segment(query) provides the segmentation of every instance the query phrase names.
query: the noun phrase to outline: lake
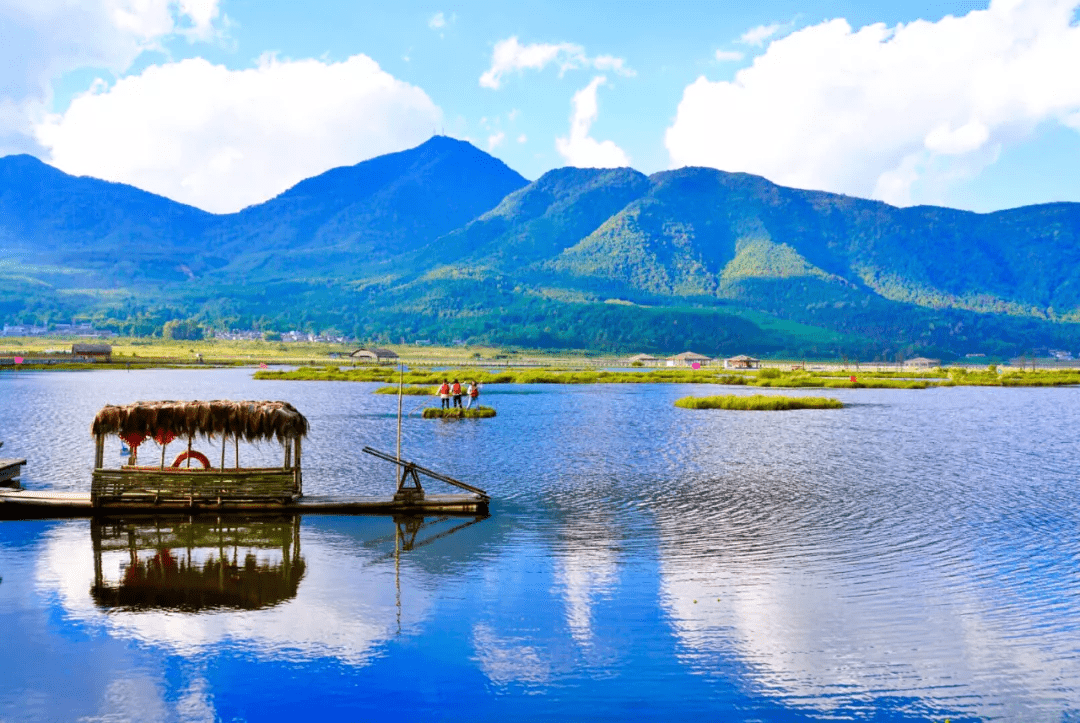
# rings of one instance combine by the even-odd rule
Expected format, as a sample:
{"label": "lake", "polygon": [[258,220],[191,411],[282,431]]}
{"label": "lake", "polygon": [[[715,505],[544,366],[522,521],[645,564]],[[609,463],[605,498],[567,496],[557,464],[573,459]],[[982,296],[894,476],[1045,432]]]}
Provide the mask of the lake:
{"label": "lake", "polygon": [[[492,496],[491,517],[416,520],[338,516],[2,521],[0,529],[0,719],[113,721],[408,720],[791,720],[1080,721],[1080,503],[1078,496],[1080,389],[949,388],[922,390],[827,390],[850,406],[842,410],[758,412],[676,409],[673,400],[688,394],[763,393],[735,386],[644,385],[487,386],[480,400],[499,411],[491,420],[420,420],[421,397],[404,399],[403,456],[486,489]],[[394,451],[397,400],[364,383],[253,381],[251,369],[0,373],[0,435],[4,455],[26,457],[25,487],[88,491],[93,449],[89,423],[103,404],[160,399],[281,399],[295,404],[312,424],[304,449],[304,490],[310,494],[388,494],[394,488],[392,466],[359,452],[364,445]],[[245,461],[281,459],[279,447],[242,451]],[[117,462],[120,442],[113,439],[105,455]],[[776,393],[821,395],[821,390],[770,390]]]}

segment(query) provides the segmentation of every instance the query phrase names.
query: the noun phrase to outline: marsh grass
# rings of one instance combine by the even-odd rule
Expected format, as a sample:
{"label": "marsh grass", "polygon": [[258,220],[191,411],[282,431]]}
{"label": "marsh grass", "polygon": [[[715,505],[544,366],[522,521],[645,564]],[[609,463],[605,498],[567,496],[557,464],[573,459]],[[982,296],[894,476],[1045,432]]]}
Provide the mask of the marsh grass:
{"label": "marsh grass", "polygon": [[973,371],[962,369],[950,370],[951,386],[991,386],[1014,387],[1050,387],[1080,385],[1080,370],[1067,369],[1055,370],[1010,371],[1000,375],[995,371]]}
{"label": "marsh grass", "polygon": [[489,407],[480,406],[469,409],[460,409],[425,408],[422,415],[424,419],[453,419],[464,418],[468,419],[481,418],[490,418],[496,416],[496,410]]}
{"label": "marsh grass", "polygon": [[779,411],[801,409],[834,409],[843,408],[843,403],[836,399],[820,397],[795,397],[764,395],[726,395],[706,397],[684,397],[676,400],[675,406],[690,409],[712,409],[758,411]]}
{"label": "marsh grass", "polygon": [[[1011,371],[1000,375],[992,371],[973,372],[962,369],[951,369],[947,375],[914,373],[907,377],[898,378],[892,373],[863,373],[845,374],[765,369],[758,373],[735,373],[709,369],[694,370],[665,368],[646,371],[614,371],[547,369],[514,369],[495,371],[457,368],[438,371],[417,368],[404,373],[404,383],[414,386],[437,386],[445,379],[474,380],[484,384],[581,384],[634,383],[711,384],[781,388],[905,389],[910,390],[955,386],[988,386],[1033,387],[1080,385],[1080,370]],[[302,367],[293,371],[257,371],[255,379],[327,381],[355,381],[393,383],[398,382],[397,369],[390,367],[341,368],[335,365]],[[850,381],[850,376],[856,376],[856,382]]]}
{"label": "marsh grass", "polygon": [[[436,391],[432,386],[403,386],[400,392],[404,395],[413,396],[428,396],[435,395]],[[394,395],[398,394],[399,388],[395,385],[378,387],[373,393],[380,394]]]}

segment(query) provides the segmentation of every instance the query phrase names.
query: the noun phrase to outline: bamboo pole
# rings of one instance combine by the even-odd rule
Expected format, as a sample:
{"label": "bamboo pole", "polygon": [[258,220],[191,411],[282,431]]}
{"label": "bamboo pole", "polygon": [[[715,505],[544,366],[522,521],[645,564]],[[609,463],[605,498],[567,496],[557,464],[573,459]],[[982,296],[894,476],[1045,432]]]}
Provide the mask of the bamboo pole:
{"label": "bamboo pole", "polygon": [[101,434],[96,435],[95,462],[95,469],[99,469],[103,468],[104,450],[104,435]]}
{"label": "bamboo pole", "polygon": [[302,495],[302,483],[301,460],[301,439],[298,435],[295,440],[295,457],[293,461],[294,477],[294,486],[297,495]]}
{"label": "bamboo pole", "polygon": [[224,472],[225,466],[226,446],[227,436],[223,434],[222,437],[222,441],[221,460],[220,469]]}
{"label": "bamboo pole", "polygon": [[239,436],[235,434],[234,438],[235,456],[235,468],[239,470]]}
{"label": "bamboo pole", "polygon": [[188,456],[186,460],[186,467],[190,470],[191,464],[192,441],[192,437],[189,436],[187,446],[187,452]]}
{"label": "bamboo pole", "polygon": [[161,448],[162,446],[161,455],[161,460],[160,469],[164,469],[166,451],[167,443],[162,442]]}
{"label": "bamboo pole", "polygon": [[[396,455],[399,466],[400,465],[401,455],[402,427],[402,410],[403,388],[403,364],[399,363],[399,381],[398,398],[397,421]],[[397,488],[400,492],[401,483],[397,478],[397,468],[394,471]]]}

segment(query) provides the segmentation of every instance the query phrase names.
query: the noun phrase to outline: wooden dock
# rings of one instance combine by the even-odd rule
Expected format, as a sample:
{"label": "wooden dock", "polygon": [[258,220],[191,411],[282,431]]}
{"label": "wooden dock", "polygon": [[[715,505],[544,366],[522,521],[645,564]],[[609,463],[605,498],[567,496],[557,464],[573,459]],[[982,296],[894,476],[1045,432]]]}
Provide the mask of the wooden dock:
{"label": "wooden dock", "polygon": [[61,492],[14,489],[0,489],[0,518],[11,519],[29,517],[83,517],[124,513],[138,514],[172,512],[263,512],[320,514],[487,514],[489,499],[477,494],[427,494],[421,497],[404,500],[396,496],[374,497],[333,496],[304,496],[294,500],[282,502],[259,500],[232,500],[219,503],[195,500],[190,504],[173,501],[154,503],[151,499],[114,502],[104,506],[94,506],[89,492]]}
{"label": "wooden dock", "polygon": [[14,480],[20,476],[22,466],[26,464],[26,459],[6,459],[0,458],[0,486],[8,486],[12,485]]}
{"label": "wooden dock", "polygon": [[[233,470],[192,470],[145,468],[125,468],[119,471],[100,469],[101,448],[99,435],[98,462],[93,472],[95,483],[110,479],[109,474],[126,473],[137,482],[103,495],[101,483],[88,492],[66,492],[23,489],[16,484],[0,487],[0,519],[101,516],[110,514],[209,513],[397,514],[487,515],[490,498],[484,490],[403,459],[366,447],[363,452],[397,465],[400,473],[395,495],[380,497],[340,496],[311,496],[300,494],[283,494],[283,490],[262,480],[262,485],[232,486],[225,495],[219,479]],[[420,474],[463,490],[456,494],[428,494],[420,482]],[[286,467],[273,470],[239,470],[246,474],[280,473],[291,491],[294,478],[299,483],[298,467]],[[15,476],[26,460],[0,460],[8,465],[0,469],[13,469]],[[299,445],[297,441],[295,459],[299,461]]]}

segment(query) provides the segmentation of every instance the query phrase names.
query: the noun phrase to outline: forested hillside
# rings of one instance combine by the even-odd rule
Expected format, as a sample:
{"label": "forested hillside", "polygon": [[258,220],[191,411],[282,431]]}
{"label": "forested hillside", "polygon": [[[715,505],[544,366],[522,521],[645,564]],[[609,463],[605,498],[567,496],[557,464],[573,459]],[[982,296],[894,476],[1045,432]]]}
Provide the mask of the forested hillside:
{"label": "forested hillside", "polygon": [[69,176],[25,155],[0,159],[0,323],[53,322],[81,318],[122,331],[159,334],[167,320],[186,320],[181,328],[337,331],[363,339],[456,341],[616,350],[734,352],[799,356],[893,357],[898,354],[1022,354],[1047,346],[1080,351],[1080,204],[1053,204],[982,214],[932,207],[905,208],[839,195],[780,187],[758,176],[690,167],[646,176],[631,169],[555,169],[532,183],[468,143],[437,136],[417,148],[325,172],[268,201],[233,214],[213,215],[119,184]]}

